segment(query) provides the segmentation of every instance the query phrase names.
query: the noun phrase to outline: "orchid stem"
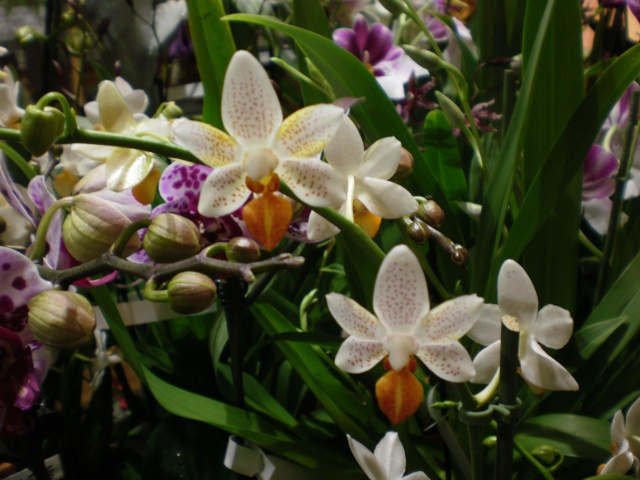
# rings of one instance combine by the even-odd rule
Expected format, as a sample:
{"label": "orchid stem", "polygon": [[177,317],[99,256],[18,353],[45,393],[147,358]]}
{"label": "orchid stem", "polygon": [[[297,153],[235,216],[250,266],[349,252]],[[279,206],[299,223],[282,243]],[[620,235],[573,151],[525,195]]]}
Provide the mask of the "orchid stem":
{"label": "orchid stem", "polygon": [[119,236],[114,243],[111,248],[111,252],[116,255],[121,256],[129,241],[134,234],[136,234],[139,229],[147,227],[151,224],[151,220],[147,219],[142,219],[137,221],[133,222],[126,227]]}
{"label": "orchid stem", "polygon": [[582,245],[598,259],[601,260],[603,259],[603,252],[595,246],[581,230],[579,232],[579,240]]}
{"label": "orchid stem", "polygon": [[554,480],[553,476],[547,468],[543,465],[529,452],[518,442],[514,439],[513,443],[516,450],[539,471],[542,476],[547,480]]}
{"label": "orchid stem", "polygon": [[73,197],[65,197],[58,200],[46,211],[41,220],[36,233],[36,240],[29,258],[35,262],[41,261],[45,254],[46,240],[46,233],[54,215],[60,208],[66,207],[72,205],[73,201]]}

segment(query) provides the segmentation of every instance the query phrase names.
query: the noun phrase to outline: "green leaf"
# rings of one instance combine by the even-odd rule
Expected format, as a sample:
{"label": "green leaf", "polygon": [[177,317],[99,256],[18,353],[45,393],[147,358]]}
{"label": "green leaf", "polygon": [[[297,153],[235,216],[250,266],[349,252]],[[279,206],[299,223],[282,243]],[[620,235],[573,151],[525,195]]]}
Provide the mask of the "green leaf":
{"label": "green leaf", "polygon": [[226,14],[221,0],[187,0],[189,19],[190,32],[193,43],[198,68],[205,93],[202,120],[218,128],[223,128],[220,109],[224,79],[227,67],[235,50],[235,43],[228,24],[219,20]]}
{"label": "green leaf", "polygon": [[[320,354],[313,346],[296,342],[278,342],[278,346],[331,417],[342,430],[373,444],[372,425],[377,430],[384,427],[379,421],[376,425],[376,414],[370,400],[355,397],[354,393],[348,390],[329,368]],[[266,332],[270,335],[276,335],[289,332],[295,332],[296,328],[281,314],[280,310],[271,305],[270,295],[276,295],[269,291],[262,297],[263,301],[252,304],[251,311]]]}
{"label": "green leaf", "polygon": [[423,144],[425,148],[424,158],[434,172],[438,181],[448,198],[452,200],[466,200],[468,191],[466,179],[462,168],[456,139],[443,112],[439,110],[434,110],[425,117]]}
{"label": "green leaf", "polygon": [[541,445],[550,445],[561,451],[564,455],[598,461],[599,460],[605,461],[610,455],[610,423],[605,421],[578,415],[564,414],[550,414],[528,419],[517,427],[516,439],[529,450]]}

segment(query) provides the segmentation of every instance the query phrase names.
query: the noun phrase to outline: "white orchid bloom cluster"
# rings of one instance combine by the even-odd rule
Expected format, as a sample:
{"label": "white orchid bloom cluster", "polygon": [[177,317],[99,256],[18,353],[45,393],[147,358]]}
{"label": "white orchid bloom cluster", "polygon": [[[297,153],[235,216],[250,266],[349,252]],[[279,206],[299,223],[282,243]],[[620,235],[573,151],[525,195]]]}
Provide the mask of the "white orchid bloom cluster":
{"label": "white orchid bloom cluster", "polygon": [[636,478],[640,478],[640,397],[630,406],[625,417],[620,409],[614,416],[611,427],[611,448],[613,456],[607,463],[602,465],[598,470],[598,475],[612,474],[616,473],[621,474],[625,474],[633,469],[635,473]]}

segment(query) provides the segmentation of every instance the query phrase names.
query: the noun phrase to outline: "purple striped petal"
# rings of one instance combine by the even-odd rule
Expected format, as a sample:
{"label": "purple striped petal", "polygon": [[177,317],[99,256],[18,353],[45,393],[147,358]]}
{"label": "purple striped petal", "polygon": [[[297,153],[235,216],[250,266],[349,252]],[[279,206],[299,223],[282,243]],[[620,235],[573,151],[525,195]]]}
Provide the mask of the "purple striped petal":
{"label": "purple striped petal", "polygon": [[356,36],[355,32],[351,29],[347,28],[338,28],[333,33],[333,41],[339,46],[345,49],[351,53],[359,59],[361,59],[361,52],[357,44],[356,40]]}
{"label": "purple striped petal", "polygon": [[393,46],[393,35],[390,29],[380,23],[375,23],[371,26],[367,41],[366,48],[369,53],[369,58],[370,64],[374,66],[380,61],[387,58],[385,57],[389,54]]}
{"label": "purple striped petal", "polygon": [[370,33],[368,23],[363,15],[360,14],[355,17],[353,25],[353,29],[355,33],[355,41],[358,48],[359,56],[361,56],[367,46]]}

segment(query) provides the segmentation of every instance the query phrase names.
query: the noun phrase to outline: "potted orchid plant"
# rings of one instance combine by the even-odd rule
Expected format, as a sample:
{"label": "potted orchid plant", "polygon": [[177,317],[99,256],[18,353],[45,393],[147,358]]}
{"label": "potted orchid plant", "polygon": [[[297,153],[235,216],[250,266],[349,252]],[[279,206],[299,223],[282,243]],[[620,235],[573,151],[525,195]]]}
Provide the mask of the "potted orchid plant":
{"label": "potted orchid plant", "polygon": [[[169,0],[148,8],[129,1],[130,19],[150,41],[161,65],[161,94],[154,97],[135,60],[107,68],[95,59],[127,57],[114,19],[94,22],[90,5],[66,1],[44,37],[22,30],[22,46],[44,41],[51,55],[59,47],[75,70],[73,91],[45,78],[42,94],[25,103],[16,55],[4,48],[0,90],[0,192],[7,202],[0,210],[0,334],[1,338],[0,479],[26,469],[37,479],[57,478],[462,479],[640,478],[640,378],[633,374],[639,363],[640,307],[638,300],[640,213],[638,167],[640,46],[636,45],[640,5],[634,1],[374,0]],[[203,94],[195,112],[169,93],[177,66],[196,74]],[[142,82],[131,86],[123,64]]]}

